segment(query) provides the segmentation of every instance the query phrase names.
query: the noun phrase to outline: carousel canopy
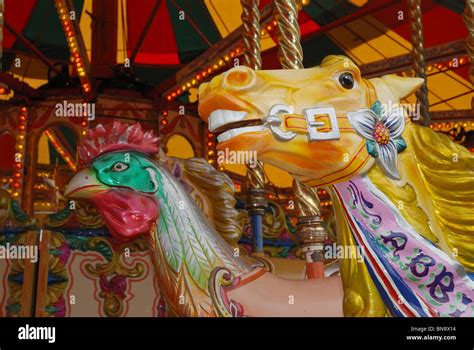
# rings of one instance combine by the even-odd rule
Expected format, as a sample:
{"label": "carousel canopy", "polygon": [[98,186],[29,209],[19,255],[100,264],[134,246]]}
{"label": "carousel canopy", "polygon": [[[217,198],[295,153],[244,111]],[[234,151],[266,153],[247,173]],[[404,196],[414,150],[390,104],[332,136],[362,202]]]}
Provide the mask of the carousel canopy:
{"label": "carousel canopy", "polygon": [[[360,65],[408,53],[410,49],[408,15],[405,2],[401,6],[399,1],[330,0],[313,0],[301,10],[299,17],[306,67],[317,65],[326,54],[347,54]],[[155,85],[172,76],[182,67],[237,29],[241,24],[240,15],[242,11],[239,0],[168,0],[158,1],[159,6],[135,59],[139,77]],[[42,53],[53,61],[67,62],[69,58],[68,46],[53,1],[23,0],[5,0],[5,20],[14,30],[33,42]],[[462,20],[463,2],[454,0],[423,1],[425,48],[429,48],[466,38],[467,32]],[[125,58],[130,56],[137,43],[155,4],[155,0],[118,0],[117,63],[123,63]],[[3,46],[5,53],[3,60],[5,69],[30,78],[45,79],[47,66],[36,70],[35,59],[30,52],[13,33],[5,29]],[[89,54],[91,50],[91,28],[94,24],[92,13],[92,0],[73,0],[73,4],[76,11],[86,48]],[[262,47],[264,54],[264,69],[278,68],[279,64],[276,55],[276,40],[274,32],[270,31],[263,36]],[[376,3],[378,10],[366,16],[344,23],[343,18],[349,19],[357,12]],[[25,57],[29,58],[28,63],[16,68],[13,64],[15,57]],[[467,79],[467,65],[453,70],[460,77]],[[269,5],[270,0],[260,0],[260,8]],[[323,29],[335,23],[342,23],[331,30]],[[449,23],[449,31],[444,27],[441,23]],[[401,18],[398,11],[403,11]]]}
{"label": "carousel canopy", "polygon": [[[155,86],[168,82],[172,85],[177,84],[179,72],[201,55],[229,36],[241,26],[242,7],[239,0],[117,0],[117,47],[116,64],[121,65],[139,47],[133,64],[136,76],[141,80]],[[299,15],[305,66],[310,67],[319,64],[322,58],[329,54],[343,54],[352,58],[369,77],[392,71],[390,66],[411,53],[409,18],[405,1],[376,0],[307,0]],[[468,77],[469,63],[464,47],[467,30],[463,22],[464,1],[454,0],[423,0],[422,5],[425,49],[428,63],[428,95],[431,111],[469,110],[473,93]],[[3,68],[33,87],[38,87],[47,83],[48,68],[20,39],[24,37],[52,62],[69,62],[70,55],[66,39],[53,0],[5,0],[5,19]],[[86,50],[90,59],[92,47],[92,29],[95,24],[92,0],[72,0]],[[263,26],[262,31],[263,70],[280,68],[277,56],[277,41],[275,31]],[[291,178],[275,169],[269,168],[269,179],[279,186],[290,186]],[[49,158],[50,164],[58,161],[56,151],[45,139],[42,145],[44,159]],[[180,97],[183,102],[195,102],[196,94],[195,88]],[[61,141],[65,148],[74,149],[74,145],[67,144],[68,136],[64,134]],[[245,174],[245,166],[233,166],[231,170],[241,174]],[[270,6],[270,0],[260,0],[260,9]],[[411,70],[409,66],[395,69],[398,73]],[[186,149],[183,144],[177,148]],[[154,14],[149,24],[150,14]]]}

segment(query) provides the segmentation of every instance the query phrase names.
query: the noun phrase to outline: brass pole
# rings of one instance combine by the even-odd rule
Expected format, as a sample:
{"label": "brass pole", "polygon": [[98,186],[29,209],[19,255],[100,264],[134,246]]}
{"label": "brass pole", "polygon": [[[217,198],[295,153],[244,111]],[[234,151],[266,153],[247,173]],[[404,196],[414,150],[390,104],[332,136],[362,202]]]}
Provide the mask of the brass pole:
{"label": "brass pole", "polygon": [[260,41],[260,25],[259,0],[241,0],[242,9],[242,13],[241,17],[242,23],[243,48],[244,52],[244,65],[255,70],[261,69],[262,63]]}
{"label": "brass pole", "polygon": [[293,190],[296,196],[296,205],[298,213],[297,227],[298,237],[298,243],[302,250],[305,256],[307,264],[307,276],[311,279],[324,277],[324,244],[327,237],[327,233],[324,228],[320,210],[320,201],[317,194],[317,190],[293,179]]}
{"label": "brass pole", "polygon": [[[464,21],[468,30],[468,36],[466,39],[466,50],[470,58],[471,62],[471,66],[469,72],[469,77],[474,89],[474,0],[466,0],[466,6],[464,12]],[[474,96],[471,100],[471,109],[474,110]]]}
{"label": "brass pole", "polygon": [[263,245],[263,217],[268,204],[268,202],[265,197],[265,179],[262,162],[256,162],[254,168],[247,164],[246,197],[246,209],[248,210],[250,217],[252,229],[252,250],[254,254],[264,254]]}
{"label": "brass pole", "polygon": [[[296,196],[296,204],[298,211],[297,232],[298,238],[298,242],[304,252],[306,260],[307,277],[310,279],[320,278],[324,278],[324,263],[323,246],[327,236],[321,219],[320,208],[320,202],[316,190],[295,180],[293,182],[293,190]],[[276,27],[279,44],[278,58],[283,68],[288,69],[303,69],[303,51],[300,42],[301,37],[298,20],[298,8],[301,8],[307,2],[299,0],[298,5],[295,0],[274,0],[274,16],[277,23]]]}
{"label": "brass pole", "polygon": [[274,16],[277,22],[276,29],[277,35],[279,42],[279,49],[278,54],[279,60],[283,68],[288,69],[300,69],[304,68],[303,63],[303,51],[300,42],[301,36],[298,21],[298,7],[295,0],[274,0]]}
{"label": "brass pole", "polygon": [[427,84],[426,79],[426,65],[424,53],[424,39],[422,21],[421,0],[408,0],[408,11],[410,22],[412,53],[413,67],[416,76],[424,79],[424,83],[416,93],[417,99],[420,106],[420,122],[424,125],[429,125],[430,123],[429,106]]}
{"label": "brass pole", "polygon": [[[246,199],[246,207],[251,218],[252,230],[253,253],[263,254],[263,225],[262,227],[263,216],[268,203],[265,197],[265,179],[262,162],[258,161],[254,166],[247,164]],[[255,70],[261,69],[262,63],[260,45],[260,25],[259,0],[241,0],[242,9],[243,11],[241,16],[242,22],[242,29],[244,56],[244,65]]]}

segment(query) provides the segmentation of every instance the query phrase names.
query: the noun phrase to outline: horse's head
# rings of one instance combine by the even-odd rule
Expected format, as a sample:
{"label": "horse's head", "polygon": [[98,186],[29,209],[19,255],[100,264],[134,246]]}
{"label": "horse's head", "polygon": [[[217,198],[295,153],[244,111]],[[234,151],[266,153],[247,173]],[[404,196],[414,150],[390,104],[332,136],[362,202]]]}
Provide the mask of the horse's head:
{"label": "horse's head", "polygon": [[[395,142],[403,129],[403,113],[401,119],[399,108],[391,115],[383,106],[387,104],[397,104],[421,85],[423,79],[413,78],[403,78],[391,75],[369,80],[363,79],[357,66],[348,58],[341,56],[327,56],[320,66],[308,69],[290,70],[255,71],[243,66],[236,67],[200,86],[199,93],[200,100],[199,111],[202,118],[209,123],[209,131],[218,133],[219,151],[228,148],[235,151],[257,150],[258,159],[286,170],[298,178],[305,180],[312,179],[312,185],[321,185],[339,182],[371,167],[374,158],[386,156],[385,148],[403,147]],[[389,175],[397,176],[392,169],[387,169]]]}
{"label": "horse's head", "polygon": [[105,127],[98,125],[95,130],[91,130],[88,135],[83,141],[79,150],[81,160],[87,167],[78,172],[68,184],[65,195],[71,198],[88,198],[98,207],[109,230],[115,237],[126,240],[133,239],[138,235],[148,233],[158,217],[159,209],[154,195],[159,190],[159,166],[151,159],[150,154],[158,152],[158,139],[150,133],[143,133],[139,124],[130,126],[118,123],[114,123]]}

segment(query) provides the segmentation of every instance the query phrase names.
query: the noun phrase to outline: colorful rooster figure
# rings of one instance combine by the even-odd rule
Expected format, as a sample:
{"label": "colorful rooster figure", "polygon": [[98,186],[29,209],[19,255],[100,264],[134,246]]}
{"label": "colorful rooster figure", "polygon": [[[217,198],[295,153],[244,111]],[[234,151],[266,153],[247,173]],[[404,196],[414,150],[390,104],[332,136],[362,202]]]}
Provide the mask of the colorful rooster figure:
{"label": "colorful rooster figure", "polygon": [[364,262],[350,256],[340,261],[342,283],[344,288],[343,309],[346,316],[474,316],[474,287],[472,279],[474,268],[474,158],[465,148],[454,143],[446,136],[412,123],[398,103],[418,89],[424,80],[390,75],[368,80],[362,78],[359,68],[345,56],[327,56],[317,68],[297,70],[255,71],[245,67],[236,67],[199,87],[199,113],[212,132],[218,133],[218,150],[258,151],[258,159],[286,170],[299,180],[311,186],[329,187],[337,216],[338,246],[357,248],[363,254]]}
{"label": "colorful rooster figure", "polygon": [[[292,281],[280,279],[260,268],[254,268],[239,258],[235,251],[226,243],[202,214],[177,178],[172,175],[164,165],[151,157],[159,151],[157,138],[150,132],[144,133],[139,124],[128,125],[116,122],[106,126],[99,125],[86,136],[79,149],[80,158],[85,168],[76,174],[68,185],[65,195],[71,198],[87,198],[95,203],[113,236],[121,240],[131,240],[142,234],[149,238],[160,289],[166,304],[167,316],[232,316],[249,315],[254,316],[301,315],[342,315],[342,287],[338,277],[328,279],[322,283],[318,281]],[[295,305],[287,303],[289,294],[296,299]]]}

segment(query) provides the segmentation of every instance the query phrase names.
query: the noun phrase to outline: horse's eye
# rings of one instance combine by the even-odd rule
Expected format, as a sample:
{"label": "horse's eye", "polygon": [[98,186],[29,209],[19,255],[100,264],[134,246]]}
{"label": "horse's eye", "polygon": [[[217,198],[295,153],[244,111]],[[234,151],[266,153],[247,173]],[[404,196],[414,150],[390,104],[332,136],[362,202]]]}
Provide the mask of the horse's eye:
{"label": "horse's eye", "polygon": [[112,170],[116,172],[121,172],[127,170],[129,166],[127,164],[120,162],[118,162],[113,165]]}
{"label": "horse's eye", "polygon": [[354,78],[352,74],[348,72],[344,72],[346,73],[342,73],[339,77],[339,81],[342,87],[343,87],[346,89],[352,89],[354,86]]}

